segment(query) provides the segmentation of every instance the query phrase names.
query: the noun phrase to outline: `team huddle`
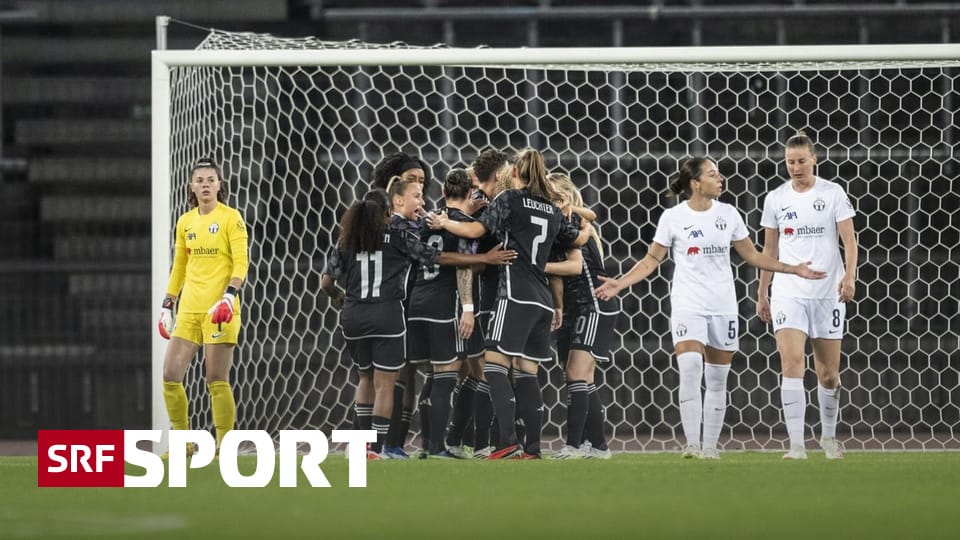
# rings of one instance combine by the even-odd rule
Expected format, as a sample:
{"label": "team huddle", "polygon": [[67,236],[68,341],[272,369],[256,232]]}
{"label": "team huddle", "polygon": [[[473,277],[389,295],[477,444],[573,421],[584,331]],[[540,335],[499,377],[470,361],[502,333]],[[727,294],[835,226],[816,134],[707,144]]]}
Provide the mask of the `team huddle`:
{"label": "team huddle", "polygon": [[[738,306],[729,248],[761,272],[756,301],[758,317],[773,325],[782,367],[781,400],[791,447],[784,459],[805,459],[804,434],[806,341],[810,339],[816,366],[821,423],[820,444],[829,460],[844,457],[835,431],[839,412],[839,361],[846,302],[854,297],[857,256],[853,208],[840,185],[814,175],[816,153],[812,141],[801,132],[788,139],[784,156],[789,179],[766,196],[761,222],[765,240],[762,253],[757,251],[739,210],[718,200],[725,184],[715,162],[705,157],[684,160],[669,188],[684,200],[663,213],[645,255],[626,273],[616,278],[606,271],[597,213],[585,206],[578,189],[565,172],[549,172],[542,154],[528,147],[512,158],[497,149],[482,150],[468,168],[452,168],[442,180],[442,200],[428,213],[422,196],[430,169],[421,159],[401,153],[386,156],[372,171],[371,190],[345,212],[323,269],[321,287],[341,311],[340,324],[358,380],[354,403],[353,429],[375,430],[378,439],[368,449],[369,459],[403,459],[413,410],[420,410],[423,458],[540,459],[543,397],[537,375],[540,364],[558,358],[565,366],[567,397],[565,445],[550,456],[557,459],[609,458],[601,402],[594,383],[595,372],[611,361],[621,291],[649,276],[669,254],[675,264],[670,293],[670,325],[680,378],[677,396],[685,442],[682,456],[719,460],[718,441],[726,412],[727,380],[733,355],[739,346]],[[172,342],[165,363],[165,397],[171,418],[182,419],[186,404],[181,395],[186,354],[193,355],[206,336],[173,332],[186,345]],[[214,318],[227,306],[238,311],[237,291],[245,274],[234,267]],[[202,191],[208,211],[216,208],[216,192]],[[425,372],[427,379],[416,400],[417,370]],[[172,276],[164,316],[178,291]]]}

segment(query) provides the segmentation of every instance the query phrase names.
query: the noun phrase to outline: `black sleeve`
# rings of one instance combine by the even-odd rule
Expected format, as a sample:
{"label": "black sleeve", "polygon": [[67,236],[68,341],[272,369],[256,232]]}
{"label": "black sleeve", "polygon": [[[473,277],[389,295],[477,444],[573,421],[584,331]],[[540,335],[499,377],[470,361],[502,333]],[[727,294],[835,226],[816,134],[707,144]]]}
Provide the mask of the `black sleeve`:
{"label": "black sleeve", "polygon": [[415,234],[408,232],[399,232],[400,240],[398,247],[404,254],[416,263],[427,266],[436,264],[441,252],[434,247],[422,242]]}
{"label": "black sleeve", "polygon": [[330,247],[329,252],[328,250],[326,265],[322,273],[330,276],[335,280],[341,277],[343,269],[342,264],[342,255],[336,245]]}

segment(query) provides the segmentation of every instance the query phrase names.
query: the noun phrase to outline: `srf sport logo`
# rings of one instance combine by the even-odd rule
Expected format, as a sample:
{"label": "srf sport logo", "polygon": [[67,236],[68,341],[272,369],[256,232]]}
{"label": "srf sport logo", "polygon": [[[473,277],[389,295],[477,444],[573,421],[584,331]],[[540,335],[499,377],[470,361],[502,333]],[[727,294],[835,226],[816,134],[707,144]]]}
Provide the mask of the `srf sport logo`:
{"label": "srf sport logo", "polygon": [[[232,430],[225,435],[221,443],[219,454],[215,462],[216,443],[210,432],[195,430],[169,430],[169,457],[167,461],[150,451],[140,448],[139,442],[161,442],[162,430],[39,430],[38,435],[38,487],[158,487],[166,474],[168,487],[187,487],[187,468],[197,469],[213,465],[217,467],[225,484],[231,487],[264,487],[272,481],[279,460],[279,487],[297,487],[299,469],[312,487],[332,487],[319,466],[329,454],[328,438],[321,432],[313,430],[280,430],[278,449],[269,433],[259,430]],[[333,430],[331,439],[335,443],[346,443],[349,487],[366,487],[367,443],[377,440],[374,430]],[[238,467],[238,449],[241,443],[252,443],[255,449],[256,467],[252,474],[241,473]],[[125,464],[144,470],[143,474],[126,474]],[[310,449],[302,458],[297,454],[300,444]],[[196,454],[188,460],[188,444],[192,444]]]}

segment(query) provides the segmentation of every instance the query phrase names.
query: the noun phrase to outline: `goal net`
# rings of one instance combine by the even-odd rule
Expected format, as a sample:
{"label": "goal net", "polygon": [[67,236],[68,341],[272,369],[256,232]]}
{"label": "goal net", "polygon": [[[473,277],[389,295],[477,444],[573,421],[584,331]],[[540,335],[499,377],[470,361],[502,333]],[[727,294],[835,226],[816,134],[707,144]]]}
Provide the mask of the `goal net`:
{"label": "goal net", "polygon": [[[818,175],[839,181],[854,202],[861,249],[857,298],[848,308],[848,331],[843,343],[841,420],[838,432],[848,449],[960,449],[960,366],[957,362],[960,261],[953,250],[960,242],[957,145],[960,116],[960,46],[886,46],[606,49],[465,49],[291,39],[213,31],[196,51],[154,51],[154,300],[161,298],[169,269],[172,223],[186,208],[186,179],[190,162],[207,155],[223,163],[232,204],[246,217],[250,238],[250,273],[242,292],[245,321],[232,375],[238,406],[238,427],[246,429],[333,429],[348,425],[355,381],[338,324],[338,315],[319,288],[321,272],[341,214],[368,189],[371,169],[383,156],[399,150],[421,156],[437,180],[450,168],[469,164],[482,148],[543,150],[550,169],[568,171],[598,215],[611,272],[624,272],[644,253],[661,212],[676,202],[664,192],[681,159],[709,155],[728,179],[721,199],[738,207],[758,243],[763,239],[759,222],[764,194],[784,181],[783,141],[800,128],[819,144]],[[668,283],[673,266],[666,260],[659,271],[624,295],[612,365],[597,375],[613,450],[673,451],[682,441],[676,394],[678,379],[668,327]],[[742,335],[729,383],[729,406],[720,443],[724,449],[782,450],[788,442],[780,411],[778,358],[771,330],[754,316],[757,272],[735,257]],[[557,447],[566,422],[563,368],[552,362],[540,373],[545,402],[544,441]],[[200,363],[188,375],[193,427],[212,426]],[[820,433],[812,368],[805,376],[808,399],[806,437]],[[158,384],[154,384],[154,428],[168,427]],[[158,377],[165,342],[154,337],[154,375]],[[440,197],[436,179],[427,188],[428,201]]]}

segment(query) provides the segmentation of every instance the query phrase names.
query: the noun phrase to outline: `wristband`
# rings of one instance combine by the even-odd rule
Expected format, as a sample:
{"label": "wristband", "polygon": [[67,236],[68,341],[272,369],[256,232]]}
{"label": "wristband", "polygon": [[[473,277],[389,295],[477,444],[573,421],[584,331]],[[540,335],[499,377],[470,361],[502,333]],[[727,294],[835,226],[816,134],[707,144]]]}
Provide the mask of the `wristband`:
{"label": "wristband", "polygon": [[174,300],[168,297],[164,297],[162,304],[162,308],[165,309],[170,309],[172,310],[174,306]]}
{"label": "wristband", "polygon": [[224,294],[228,294],[232,296],[236,296],[237,292],[237,288],[232,286],[227,286]]}
{"label": "wristband", "polygon": [[462,311],[465,313],[473,313],[474,311],[474,305],[472,304],[463,304],[462,307]]}

